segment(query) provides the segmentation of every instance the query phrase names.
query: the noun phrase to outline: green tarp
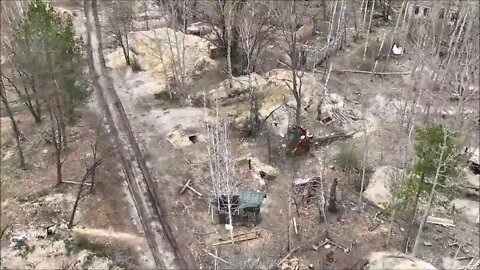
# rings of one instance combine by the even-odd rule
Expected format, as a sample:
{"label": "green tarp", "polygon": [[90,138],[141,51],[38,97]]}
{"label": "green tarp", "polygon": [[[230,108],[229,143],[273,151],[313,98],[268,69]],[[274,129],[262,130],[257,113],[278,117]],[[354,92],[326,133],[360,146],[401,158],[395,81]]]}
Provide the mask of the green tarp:
{"label": "green tarp", "polygon": [[241,191],[239,195],[239,202],[240,200],[239,206],[241,209],[250,208],[255,208],[259,209],[266,195],[266,194],[262,192],[252,191]]}

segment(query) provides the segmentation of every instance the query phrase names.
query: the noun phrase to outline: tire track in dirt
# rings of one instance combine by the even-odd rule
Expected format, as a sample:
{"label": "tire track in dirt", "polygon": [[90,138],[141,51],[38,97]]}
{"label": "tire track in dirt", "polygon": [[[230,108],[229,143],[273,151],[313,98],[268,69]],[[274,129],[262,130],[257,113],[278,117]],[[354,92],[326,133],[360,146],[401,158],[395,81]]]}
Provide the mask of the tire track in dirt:
{"label": "tire track in dirt", "polygon": [[178,245],[169,225],[164,216],[165,211],[158,200],[158,193],[142,153],[135,138],[122,104],[117,94],[105,64],[101,39],[101,27],[98,19],[97,0],[84,0],[84,5],[86,20],[89,63],[90,74],[94,79],[95,90],[101,107],[105,115],[112,135],[118,148],[118,152],[121,158],[123,170],[126,179],[143,227],[157,267],[164,269],[193,269],[195,265],[190,256],[184,256]]}

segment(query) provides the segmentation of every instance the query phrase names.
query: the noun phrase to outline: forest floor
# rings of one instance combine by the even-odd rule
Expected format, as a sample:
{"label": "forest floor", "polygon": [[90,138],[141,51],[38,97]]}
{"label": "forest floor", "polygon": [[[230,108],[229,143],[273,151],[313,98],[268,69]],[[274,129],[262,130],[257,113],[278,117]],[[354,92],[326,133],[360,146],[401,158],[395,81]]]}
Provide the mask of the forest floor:
{"label": "forest floor", "polygon": [[[156,99],[153,94],[161,92],[167,82],[153,70],[134,72],[129,68],[110,61],[111,75],[135,134],[159,187],[161,201],[167,208],[166,217],[181,247],[190,249],[201,268],[212,268],[213,259],[206,251],[216,254],[237,267],[222,264],[222,268],[271,269],[295,247],[287,262],[297,259],[301,270],[311,264],[317,269],[358,269],[367,255],[374,251],[384,251],[389,227],[389,214],[364,199],[360,202],[358,176],[342,170],[335,159],[340,147],[355,145],[362,154],[369,148],[367,180],[376,168],[387,165],[402,167],[404,151],[412,151],[412,144],[405,135],[403,105],[413,100],[413,82],[410,75],[390,75],[380,76],[335,72],[331,73],[328,89],[330,94],[342,96],[343,107],[363,116],[364,120],[346,125],[333,124],[327,127],[315,120],[316,113],[313,109],[304,113],[304,127],[313,134],[327,134],[348,129],[365,129],[346,142],[336,142],[312,149],[306,156],[291,158],[285,157],[284,137],[262,134],[253,138],[246,138],[240,129],[231,128],[230,144],[234,158],[253,157],[276,169],[276,179],[266,182],[245,166],[238,166],[239,188],[264,191],[267,195],[261,209],[260,220],[255,229],[261,231],[258,239],[211,247],[221,239],[228,239],[229,231],[212,220],[208,205],[213,197],[205,138],[205,118],[213,113],[202,107],[188,106]],[[20,125],[28,139],[27,143],[41,141],[39,145],[27,147],[27,158],[32,161],[27,172],[16,168],[14,147],[10,138],[6,120],[2,120],[2,186],[2,218],[2,227],[13,217],[22,231],[40,223],[47,225],[67,221],[78,185],[64,185],[59,188],[52,188],[55,182],[54,165],[50,150],[39,137],[41,133],[25,113],[19,113]],[[77,225],[96,239],[118,240],[120,250],[125,250],[130,242],[140,255],[146,246],[139,229],[134,227],[135,219],[122,177],[118,173],[118,161],[111,157],[100,170],[96,192],[83,199],[77,217]],[[435,215],[454,219],[455,228],[427,224],[418,257],[441,269],[448,258],[457,257],[456,267],[479,259],[479,227],[463,216],[448,209],[437,208]],[[327,191],[334,179],[338,180],[338,213],[327,213],[327,220],[320,222],[317,206],[312,202],[300,203],[296,209],[287,205],[292,183],[296,179],[322,175]],[[83,161],[89,150],[87,137],[92,135],[92,125],[83,119],[71,129],[75,137],[70,146],[72,153],[65,162],[65,179],[76,181],[83,175]],[[193,96],[217,88],[225,78],[222,68],[226,64],[221,60],[214,60],[191,82],[185,95]],[[332,58],[332,70],[358,69],[365,40],[359,40]],[[415,54],[406,54],[380,66],[390,71],[411,71]],[[389,250],[403,251],[403,236],[407,226],[399,217],[394,226]],[[422,96],[417,103],[414,123],[423,123],[426,104],[435,96]],[[442,110],[450,106],[447,99],[438,98],[432,108],[430,119],[438,119]],[[237,103],[220,108],[220,116],[234,115],[245,104]],[[193,67],[197,60],[207,56],[209,52],[192,50],[186,52],[192,60],[186,66]],[[202,193],[202,198],[188,191],[181,196],[178,191],[190,178],[195,189]],[[324,73],[314,73],[310,89],[320,88],[324,81]],[[464,128],[472,143],[478,140],[478,131],[473,125]],[[273,88],[271,97],[284,94],[290,98],[284,87]],[[252,228],[239,226],[234,228],[234,233],[249,232]],[[326,237],[336,243],[314,248]],[[180,133],[179,145],[171,144],[172,136],[176,132]],[[379,36],[391,26],[384,26],[371,34]],[[104,54],[112,60],[115,56],[111,50],[106,50]],[[291,217],[296,219],[298,233],[294,232]],[[478,104],[472,102],[469,106],[478,114]],[[196,136],[199,140],[189,141],[188,136]],[[263,74],[265,80],[272,81],[270,75]],[[314,96],[313,89],[305,95]],[[115,264],[115,256],[107,255],[111,259]],[[116,238],[111,232],[119,232]],[[121,254],[118,249],[112,253]]]}
{"label": "forest floor", "polygon": [[[189,142],[188,136],[206,137],[204,119],[212,113],[201,107],[183,106],[154,99],[153,95],[162,90],[165,82],[151,75],[150,71],[132,72],[128,67],[114,65],[111,72],[135,133],[148,159],[149,166],[156,175],[161,192],[161,199],[170,211],[167,218],[174,228],[178,241],[189,247],[202,267],[208,268],[212,263],[212,259],[205,251],[216,254],[239,268],[261,268],[268,269],[277,264],[288,252],[288,248],[299,248],[290,256],[298,258],[302,269],[311,264],[322,269],[356,269],[363,259],[372,251],[384,251],[389,225],[389,213],[382,213],[380,209],[365,201],[359,203],[358,177],[353,180],[335,164],[335,154],[343,143],[339,142],[313,150],[307,156],[291,159],[285,157],[282,137],[272,137],[272,153],[269,161],[266,136],[245,139],[243,133],[234,129],[230,132],[231,148],[235,158],[246,156],[254,157],[279,170],[276,179],[259,185],[259,177],[245,167],[237,168],[241,176],[238,182],[242,189],[266,191],[267,195],[261,210],[260,223],[254,228],[261,231],[261,238],[231,245],[218,246],[216,251],[210,245],[222,239],[228,239],[229,231],[212,221],[209,211],[209,203],[212,199],[207,150],[204,141]],[[368,125],[369,152],[368,167],[372,170],[379,166],[388,165],[401,166],[398,145],[407,145],[411,152],[412,144],[398,137],[399,123],[402,116],[401,106],[413,97],[411,80],[409,76],[374,76],[362,74],[337,74],[331,73],[329,91],[344,97],[345,106],[360,113],[362,104],[366,107],[366,121],[356,125]],[[423,239],[419,257],[441,268],[446,258],[455,256],[458,245],[462,245],[458,257],[464,259],[460,263],[464,265],[478,258],[478,227],[460,216],[455,215],[456,228],[444,228],[438,225],[427,225]],[[298,226],[298,234],[290,232],[291,238],[287,237],[292,224],[288,219],[288,193],[294,179],[317,176],[321,173],[323,158],[326,158],[323,174],[325,186],[329,187],[334,178],[339,180],[339,214],[327,214],[327,222],[319,222],[318,211],[313,203],[299,206],[297,214],[290,213],[290,217],[295,215]],[[352,55],[341,53],[332,59],[334,70],[351,68],[355,55],[364,48],[360,42],[351,46]],[[393,228],[390,250],[403,250],[403,235],[407,226],[399,220]],[[324,134],[331,130],[314,121],[314,112],[308,112],[304,117],[305,125],[310,132]],[[187,95],[193,96],[206,90],[218,88],[219,79],[203,83],[196,80]],[[336,247],[313,249],[313,245],[320,243],[324,230],[328,230],[331,239],[346,247],[348,251]],[[400,59],[392,59],[393,71],[403,71],[411,69],[412,55],[407,55]],[[190,192],[179,196],[179,190],[190,178],[196,190],[203,194],[201,198]],[[220,108],[220,115],[232,115],[242,107],[242,103],[238,103]],[[423,99],[418,103],[415,122],[422,122],[425,103]],[[348,142],[362,149],[366,136],[361,133]],[[438,108],[432,107],[432,117],[438,117],[446,104],[439,103]],[[172,144],[170,135],[176,132],[180,134],[178,145]],[[235,227],[234,233],[249,232],[251,227]],[[439,209],[437,215],[450,217],[448,209]],[[192,55],[202,57],[205,51],[191,51]],[[345,127],[334,125],[333,129],[341,130]],[[187,62],[187,66],[195,66],[194,62]],[[283,87],[273,91],[285,91]]]}
{"label": "forest floor", "polygon": [[[147,245],[136,227],[137,219],[130,196],[119,167],[117,158],[112,152],[110,139],[106,136],[99,138],[99,157],[106,154],[104,161],[97,171],[94,189],[90,194],[90,186],[84,185],[84,196],[81,200],[76,213],[73,230],[66,229],[80,185],[65,183],[56,187],[56,169],[53,148],[45,141],[45,128],[34,123],[30,115],[20,110],[15,116],[25,138],[22,144],[27,164],[26,170],[18,168],[18,161],[9,120],[3,116],[1,130],[1,207],[2,215],[1,224],[3,229],[10,224],[2,241],[2,265],[6,267],[29,268],[35,265],[40,268],[56,268],[69,265],[79,267],[116,267],[126,268],[138,265],[137,258],[141,261],[147,259],[139,256]],[[69,128],[68,154],[63,165],[63,177],[64,181],[80,182],[85,172],[85,165],[90,163],[92,155],[90,145],[95,139],[95,130],[98,116],[87,109],[78,112],[81,116],[80,120]],[[32,250],[25,251],[25,247],[12,244],[16,241],[11,239],[22,239]],[[48,227],[55,228],[53,235],[43,237]],[[45,259],[44,255],[50,251],[56,255],[50,259]],[[18,255],[25,253],[24,260],[19,259]],[[143,262],[147,267],[149,262]],[[57,249],[51,251],[52,246]]]}

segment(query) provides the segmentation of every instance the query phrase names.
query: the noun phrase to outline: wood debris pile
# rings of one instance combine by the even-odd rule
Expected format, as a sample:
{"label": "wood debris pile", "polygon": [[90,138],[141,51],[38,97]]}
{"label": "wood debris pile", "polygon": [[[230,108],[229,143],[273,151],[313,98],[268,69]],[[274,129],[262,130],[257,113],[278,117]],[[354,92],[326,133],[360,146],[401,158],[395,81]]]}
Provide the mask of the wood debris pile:
{"label": "wood debris pile", "polygon": [[286,261],[281,264],[280,269],[285,270],[295,270],[304,269],[308,269],[308,267],[301,262],[299,258],[294,257]]}

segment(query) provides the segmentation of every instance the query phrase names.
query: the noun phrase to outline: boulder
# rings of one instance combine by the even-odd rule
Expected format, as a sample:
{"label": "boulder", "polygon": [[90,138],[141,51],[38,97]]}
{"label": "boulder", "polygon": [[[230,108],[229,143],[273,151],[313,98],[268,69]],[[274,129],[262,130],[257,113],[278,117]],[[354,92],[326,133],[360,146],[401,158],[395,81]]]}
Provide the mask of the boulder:
{"label": "boulder", "polygon": [[381,270],[385,269],[398,270],[405,270],[409,269],[414,270],[437,270],[434,266],[427,262],[414,258],[408,256],[402,253],[398,252],[372,252],[367,258],[368,262],[364,269],[369,270]]}
{"label": "boulder", "polygon": [[480,175],[477,175],[473,173],[472,172],[469,168],[464,168],[463,171],[465,175],[466,182],[469,187],[477,189],[480,189]]}
{"label": "boulder", "polygon": [[240,130],[241,130],[247,127],[248,125],[248,118],[244,116],[239,116],[234,119],[233,123],[235,127],[236,128]]}
{"label": "boulder", "polygon": [[452,201],[452,207],[453,205],[457,211],[471,223],[476,224],[480,223],[480,218],[479,220],[480,212],[480,207],[478,202],[476,201],[469,200],[465,199],[456,199]]}
{"label": "boulder", "polygon": [[85,249],[83,250],[81,250],[78,254],[75,263],[75,265],[80,267],[83,268],[83,267],[93,256],[93,254],[89,251]]}
{"label": "boulder", "polygon": [[196,23],[192,23],[186,30],[187,34],[192,35],[201,36],[209,34],[213,31],[213,29],[211,25],[203,22],[198,22]]}
{"label": "boulder", "polygon": [[445,257],[443,258],[442,259],[442,265],[443,269],[447,270],[460,269],[462,268],[462,266],[461,262],[455,259],[449,257]]}
{"label": "boulder", "polygon": [[250,76],[250,81],[248,76],[233,77],[232,82],[232,86],[230,90],[228,86],[229,82],[229,79],[223,81],[218,87],[208,92],[209,98],[213,101],[225,101],[228,99],[234,98],[242,94],[248,93],[249,89],[248,88],[250,84],[254,87],[258,88],[266,84],[268,82],[264,78],[253,72]]}
{"label": "boulder", "polygon": [[374,172],[369,181],[369,183],[362,195],[368,200],[373,203],[381,209],[385,209],[392,201],[393,197],[392,193],[395,176],[399,174],[399,170],[393,167],[389,166],[383,166],[377,168]]}
{"label": "boulder", "polygon": [[480,175],[474,174],[471,169],[471,168],[466,167],[462,170],[464,177],[461,186],[463,193],[467,196],[473,196],[480,197]]}

